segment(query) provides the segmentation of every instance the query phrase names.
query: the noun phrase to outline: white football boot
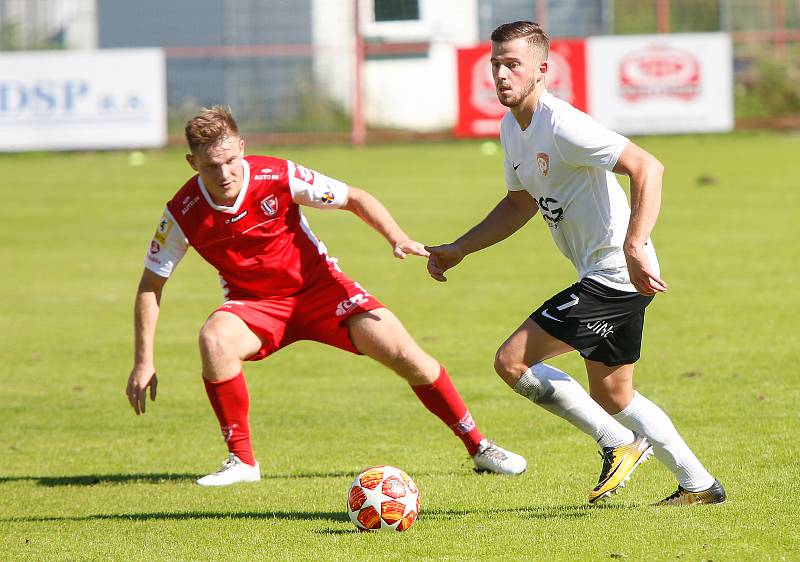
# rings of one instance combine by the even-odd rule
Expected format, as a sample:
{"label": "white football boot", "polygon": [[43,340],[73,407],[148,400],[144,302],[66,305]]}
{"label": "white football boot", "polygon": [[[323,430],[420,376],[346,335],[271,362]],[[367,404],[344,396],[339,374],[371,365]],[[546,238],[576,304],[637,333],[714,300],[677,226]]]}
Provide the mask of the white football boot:
{"label": "white football boot", "polygon": [[242,482],[255,482],[260,480],[260,470],[258,461],[254,466],[245,463],[234,454],[229,452],[229,457],[223,462],[221,467],[218,471],[200,478],[195,482],[199,485],[204,486],[225,486]]}
{"label": "white football boot", "polygon": [[527,469],[527,463],[525,458],[513,452],[506,450],[484,438],[480,443],[477,453],[472,457],[478,472],[490,472],[509,475],[515,475],[522,474]]}

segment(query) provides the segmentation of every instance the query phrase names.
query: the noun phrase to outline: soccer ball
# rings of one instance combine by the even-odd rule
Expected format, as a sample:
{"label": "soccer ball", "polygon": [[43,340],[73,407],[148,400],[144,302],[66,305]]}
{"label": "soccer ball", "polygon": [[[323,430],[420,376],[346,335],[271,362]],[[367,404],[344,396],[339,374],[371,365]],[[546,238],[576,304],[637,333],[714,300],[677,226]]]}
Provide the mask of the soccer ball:
{"label": "soccer ball", "polygon": [[353,524],[361,531],[383,530],[390,531],[404,531],[411,527],[417,518],[420,509],[418,489],[412,479],[402,470],[389,466],[376,466],[364,470],[356,477],[350,487],[347,498],[347,512]]}

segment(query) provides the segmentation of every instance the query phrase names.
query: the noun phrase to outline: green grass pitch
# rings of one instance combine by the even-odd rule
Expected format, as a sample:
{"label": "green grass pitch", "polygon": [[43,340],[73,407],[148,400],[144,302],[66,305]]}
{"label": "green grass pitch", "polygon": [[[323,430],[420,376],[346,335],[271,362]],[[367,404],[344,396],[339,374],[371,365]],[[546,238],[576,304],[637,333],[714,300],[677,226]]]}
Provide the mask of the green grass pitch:
{"label": "green grass pitch", "polygon": [[[574,270],[556,250],[540,217],[510,239],[463,262],[443,285],[428,279],[422,259],[394,260],[387,244],[349,213],[306,211],[313,228],[347,272],[392,308],[426,349],[445,363],[485,434],[529,458],[528,473],[517,478],[475,474],[459,442],[424,409],[400,379],[370,360],[304,341],[266,360],[246,367],[252,398],[252,431],[264,478],[259,484],[202,490],[192,480],[216,468],[226,453],[200,381],[196,336],[201,323],[222,298],[215,272],[191,252],[166,287],[157,341],[158,399],[137,419],[123,392],[132,361],[132,301],[146,249],[165,202],[190,174],[181,149],[147,152],[144,165],[130,166],[127,153],[1,155],[0,337],[0,558],[13,560],[428,559],[469,560],[800,560],[800,469],[797,441],[800,436],[799,300],[800,138],[793,135],[741,134],[638,139],[667,166],[662,213],[654,235],[669,293],[658,297],[648,311],[643,357],[637,368],[636,387],[665,408],[699,457],[727,487],[727,505],[659,510],[648,505],[674,491],[673,477],[654,459],[642,466],[622,494],[605,507],[588,507],[586,497],[602,466],[591,439],[506,389],[491,369],[495,348],[540,302],[573,281]],[[501,154],[485,155],[477,142],[385,146],[251,149],[290,158],[377,194],[414,238],[427,243],[447,242],[480,219],[504,193]],[[343,509],[348,485],[359,469],[376,464],[393,464],[407,471],[421,488],[422,514],[412,530],[402,534],[355,533]],[[582,362],[574,353],[553,362],[585,384]]]}

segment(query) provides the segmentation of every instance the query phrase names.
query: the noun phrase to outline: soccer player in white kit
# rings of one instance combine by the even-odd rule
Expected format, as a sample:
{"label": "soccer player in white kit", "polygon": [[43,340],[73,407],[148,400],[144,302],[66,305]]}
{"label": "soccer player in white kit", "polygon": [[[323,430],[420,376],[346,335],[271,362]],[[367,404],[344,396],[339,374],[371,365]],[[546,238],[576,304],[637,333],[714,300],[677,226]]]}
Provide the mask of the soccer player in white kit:
{"label": "soccer player in white kit", "polygon": [[[678,433],[668,416],[656,405],[633,389],[634,362],[639,358],[645,308],[657,294],[667,291],[650,237],[659,212],[663,165],[654,157],[622,136],[601,126],[593,118],[546,92],[545,79],[548,68],[549,39],[533,21],[503,24],[492,33],[492,71],[499,101],[510,110],[501,121],[501,140],[504,150],[507,193],[485,219],[451,244],[429,247],[428,271],[435,280],[446,281],[444,273],[469,255],[507,238],[540,211],[557,246],[576,268],[579,281],[546,301],[502,344],[495,357],[495,370],[514,391],[568,421],[595,439],[604,461],[597,486],[588,494],[591,504],[618,492],[636,468],[653,453],[678,478],[678,489],[657,505],[723,503],[726,498],[724,488],[703,466]],[[584,358],[589,384],[589,395],[573,378],[543,361],[576,349]],[[630,176],[631,208],[613,172]]]}

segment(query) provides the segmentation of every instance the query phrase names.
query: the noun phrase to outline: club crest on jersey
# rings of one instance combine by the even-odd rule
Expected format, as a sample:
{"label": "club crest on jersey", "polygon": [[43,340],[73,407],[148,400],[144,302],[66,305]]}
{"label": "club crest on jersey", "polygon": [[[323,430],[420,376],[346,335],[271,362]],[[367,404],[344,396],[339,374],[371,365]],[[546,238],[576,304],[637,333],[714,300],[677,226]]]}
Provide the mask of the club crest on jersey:
{"label": "club crest on jersey", "polygon": [[260,206],[263,212],[269,217],[273,217],[277,214],[278,210],[278,201],[276,195],[270,195],[261,201]]}
{"label": "club crest on jersey", "polygon": [[542,175],[546,177],[549,172],[549,155],[543,152],[539,152],[537,155],[537,163],[539,170]]}

